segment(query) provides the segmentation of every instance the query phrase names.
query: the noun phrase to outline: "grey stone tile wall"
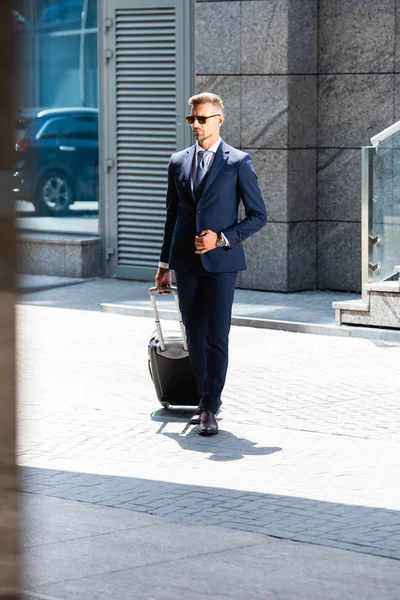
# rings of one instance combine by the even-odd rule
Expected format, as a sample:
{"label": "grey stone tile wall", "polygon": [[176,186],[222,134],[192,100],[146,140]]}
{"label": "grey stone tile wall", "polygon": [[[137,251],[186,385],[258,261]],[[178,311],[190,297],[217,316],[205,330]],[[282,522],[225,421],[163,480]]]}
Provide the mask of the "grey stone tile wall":
{"label": "grey stone tile wall", "polygon": [[360,148],[364,145],[369,145],[372,136],[392,124],[394,120],[395,74],[328,74],[319,77],[318,92],[318,147]]}
{"label": "grey stone tile wall", "polygon": [[395,0],[335,0],[319,0],[319,42],[318,123],[318,287],[336,290],[360,291],[361,283],[361,146],[370,144],[370,138],[400,118],[396,88],[398,84],[396,74],[398,58],[398,8]]}
{"label": "grey stone tile wall", "polygon": [[316,146],[316,103],[317,99],[316,90],[316,76],[308,75],[242,76],[242,145],[251,148],[300,148]]}
{"label": "grey stone tile wall", "polygon": [[266,149],[242,149],[250,153],[254,168],[258,176],[259,184],[263,193],[266,202],[269,220],[275,222],[286,222],[288,219],[288,207],[287,203],[288,191],[288,150]]}
{"label": "grey stone tile wall", "polygon": [[285,292],[289,289],[298,291],[316,288],[316,221],[296,223],[284,223],[270,222],[268,226],[244,242],[246,252],[247,270],[240,273],[238,277],[237,287],[246,289],[271,290]]}
{"label": "grey stone tile wall", "polygon": [[396,0],[395,17],[395,48],[394,65],[394,69],[397,74],[400,70],[400,5]]}
{"label": "grey stone tile wall", "polygon": [[304,149],[292,150],[288,151],[287,170],[288,192],[287,198],[288,222],[304,221],[315,222],[317,217],[317,190],[316,163],[317,151],[313,147],[312,149]]}
{"label": "grey stone tile wall", "polygon": [[287,223],[278,223],[270,221],[268,225],[256,234],[245,241],[244,244],[246,254],[247,270],[239,273],[236,287],[248,289],[282,291],[287,291],[288,287],[288,229],[289,227]]}
{"label": "grey stone tile wall", "polygon": [[288,29],[289,33],[288,56],[288,73],[316,74],[318,70],[318,2],[315,0],[290,0],[288,10]]}
{"label": "grey stone tile wall", "polygon": [[393,72],[395,55],[395,26],[396,0],[345,0],[319,0],[319,69],[320,73],[384,73]]}
{"label": "grey stone tile wall", "polygon": [[316,276],[317,272],[316,268],[317,264],[317,249],[315,244],[317,229],[317,223],[314,221],[307,222],[289,223],[288,228],[288,289],[303,290],[315,289],[317,283]]}
{"label": "grey stone tile wall", "polygon": [[277,222],[316,221],[316,149],[283,150],[267,149],[252,149],[242,148],[250,153],[255,170],[258,175],[259,183],[267,204],[268,216],[270,221]]}
{"label": "grey stone tile wall", "polygon": [[[395,91],[394,96],[394,105],[395,117],[395,121],[400,120],[400,75],[395,73],[394,80]],[[400,36],[400,31],[399,34]]]}
{"label": "grey stone tile wall", "polygon": [[361,288],[361,223],[333,221],[319,221],[317,233],[318,241],[318,279],[317,284],[319,289],[338,290],[342,285],[342,290],[358,292]]}
{"label": "grey stone tile wall", "polygon": [[287,148],[288,104],[288,97],[287,76],[243,76],[242,81],[242,144],[249,148]]}
{"label": "grey stone tile wall", "polygon": [[241,2],[233,1],[226,1],[221,3],[211,2],[197,4],[196,9],[196,70],[198,74],[237,74],[241,72],[241,21],[240,17],[241,9]]}
{"label": "grey stone tile wall", "polygon": [[317,144],[317,77],[314,75],[288,76],[288,148],[315,148]]}
{"label": "grey stone tile wall", "polygon": [[332,221],[347,221],[360,222],[361,218],[361,154],[359,149],[328,148],[318,150],[318,219]]}
{"label": "grey stone tile wall", "polygon": [[[400,118],[399,86],[400,56],[400,4],[394,0],[279,0],[275,2],[268,0],[198,0],[196,29],[197,63],[197,90],[206,89],[221,94],[228,109],[223,134],[226,140],[250,153],[267,203],[269,223],[265,231],[246,243],[249,260],[249,272],[240,275],[240,282],[257,289],[296,291],[303,288],[298,276],[303,273],[308,286],[313,282],[324,289],[360,291],[361,265],[360,250],[361,238],[361,146],[369,144],[372,136]],[[303,227],[305,239],[297,233]],[[313,278],[310,273],[313,264],[316,270]],[[345,239],[353,234],[356,239]]]}
{"label": "grey stone tile wall", "polygon": [[[239,285],[256,289],[285,291],[315,287],[316,274],[315,269],[317,203],[316,198],[317,90],[317,0],[243,0],[239,1],[199,1],[196,7],[196,91],[212,91],[222,96],[226,109],[226,118],[222,133],[226,141],[250,153],[266,201],[269,217],[269,226],[246,242],[248,270],[239,276]],[[298,265],[302,251],[293,251],[292,235],[304,248],[305,266],[299,269]],[[300,281],[299,273],[304,273],[305,281]],[[296,233],[302,229],[304,234],[303,238]],[[313,260],[308,259],[311,252]]]}
{"label": "grey stone tile wall", "polygon": [[281,74],[287,72],[288,23],[288,6],[286,2],[268,2],[251,1],[242,3],[242,20],[241,24],[242,44],[242,74]]}

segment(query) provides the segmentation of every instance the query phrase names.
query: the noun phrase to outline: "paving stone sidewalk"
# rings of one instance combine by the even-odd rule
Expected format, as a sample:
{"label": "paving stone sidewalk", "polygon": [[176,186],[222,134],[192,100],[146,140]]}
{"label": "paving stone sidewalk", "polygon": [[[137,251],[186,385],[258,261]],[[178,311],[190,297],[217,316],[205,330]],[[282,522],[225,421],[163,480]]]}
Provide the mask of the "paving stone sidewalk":
{"label": "paving stone sidewalk", "polygon": [[[19,459],[24,471],[20,487],[27,492],[147,513],[182,523],[205,522],[223,527],[400,559],[399,435],[400,405],[400,344],[232,327],[231,359],[218,437],[202,439],[187,422],[190,411],[165,411],[159,407],[147,369],[147,343],[154,324],[149,319],[43,306],[55,290],[44,293],[38,303],[18,307],[20,442]],[[78,286],[70,287],[71,303]]]}

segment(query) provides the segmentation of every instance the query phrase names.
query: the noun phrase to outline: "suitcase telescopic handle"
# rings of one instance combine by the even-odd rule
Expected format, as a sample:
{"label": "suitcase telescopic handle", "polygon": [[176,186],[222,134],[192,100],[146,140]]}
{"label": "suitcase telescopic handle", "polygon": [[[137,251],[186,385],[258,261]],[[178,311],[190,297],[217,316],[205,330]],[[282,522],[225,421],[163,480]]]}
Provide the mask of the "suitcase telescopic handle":
{"label": "suitcase telescopic handle", "polygon": [[[165,351],[166,347],[159,316],[156,299],[157,287],[149,287],[149,293],[152,305],[153,313],[160,345],[160,350]],[[184,351],[188,351],[187,345],[185,328],[182,320],[182,316],[179,305],[179,301],[177,288],[174,286],[169,287],[164,287],[160,290],[164,292],[169,292],[173,294],[175,301],[182,338]]]}

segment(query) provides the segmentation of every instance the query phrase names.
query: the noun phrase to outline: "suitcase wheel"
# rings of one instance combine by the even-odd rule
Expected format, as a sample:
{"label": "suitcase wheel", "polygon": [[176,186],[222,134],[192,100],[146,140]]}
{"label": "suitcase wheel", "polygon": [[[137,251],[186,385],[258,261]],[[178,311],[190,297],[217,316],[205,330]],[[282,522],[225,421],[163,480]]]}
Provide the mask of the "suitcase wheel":
{"label": "suitcase wheel", "polygon": [[168,402],[163,402],[161,403],[163,407],[163,408],[168,409],[170,405]]}

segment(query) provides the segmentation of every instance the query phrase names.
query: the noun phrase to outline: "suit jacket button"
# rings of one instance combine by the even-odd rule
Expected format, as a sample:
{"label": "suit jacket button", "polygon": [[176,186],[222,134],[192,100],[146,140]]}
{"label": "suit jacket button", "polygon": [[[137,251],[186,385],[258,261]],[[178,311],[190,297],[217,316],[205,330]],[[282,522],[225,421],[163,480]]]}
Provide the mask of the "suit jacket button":
{"label": "suit jacket button", "polygon": [[199,210],[197,210],[197,214],[200,214],[201,211]]}

